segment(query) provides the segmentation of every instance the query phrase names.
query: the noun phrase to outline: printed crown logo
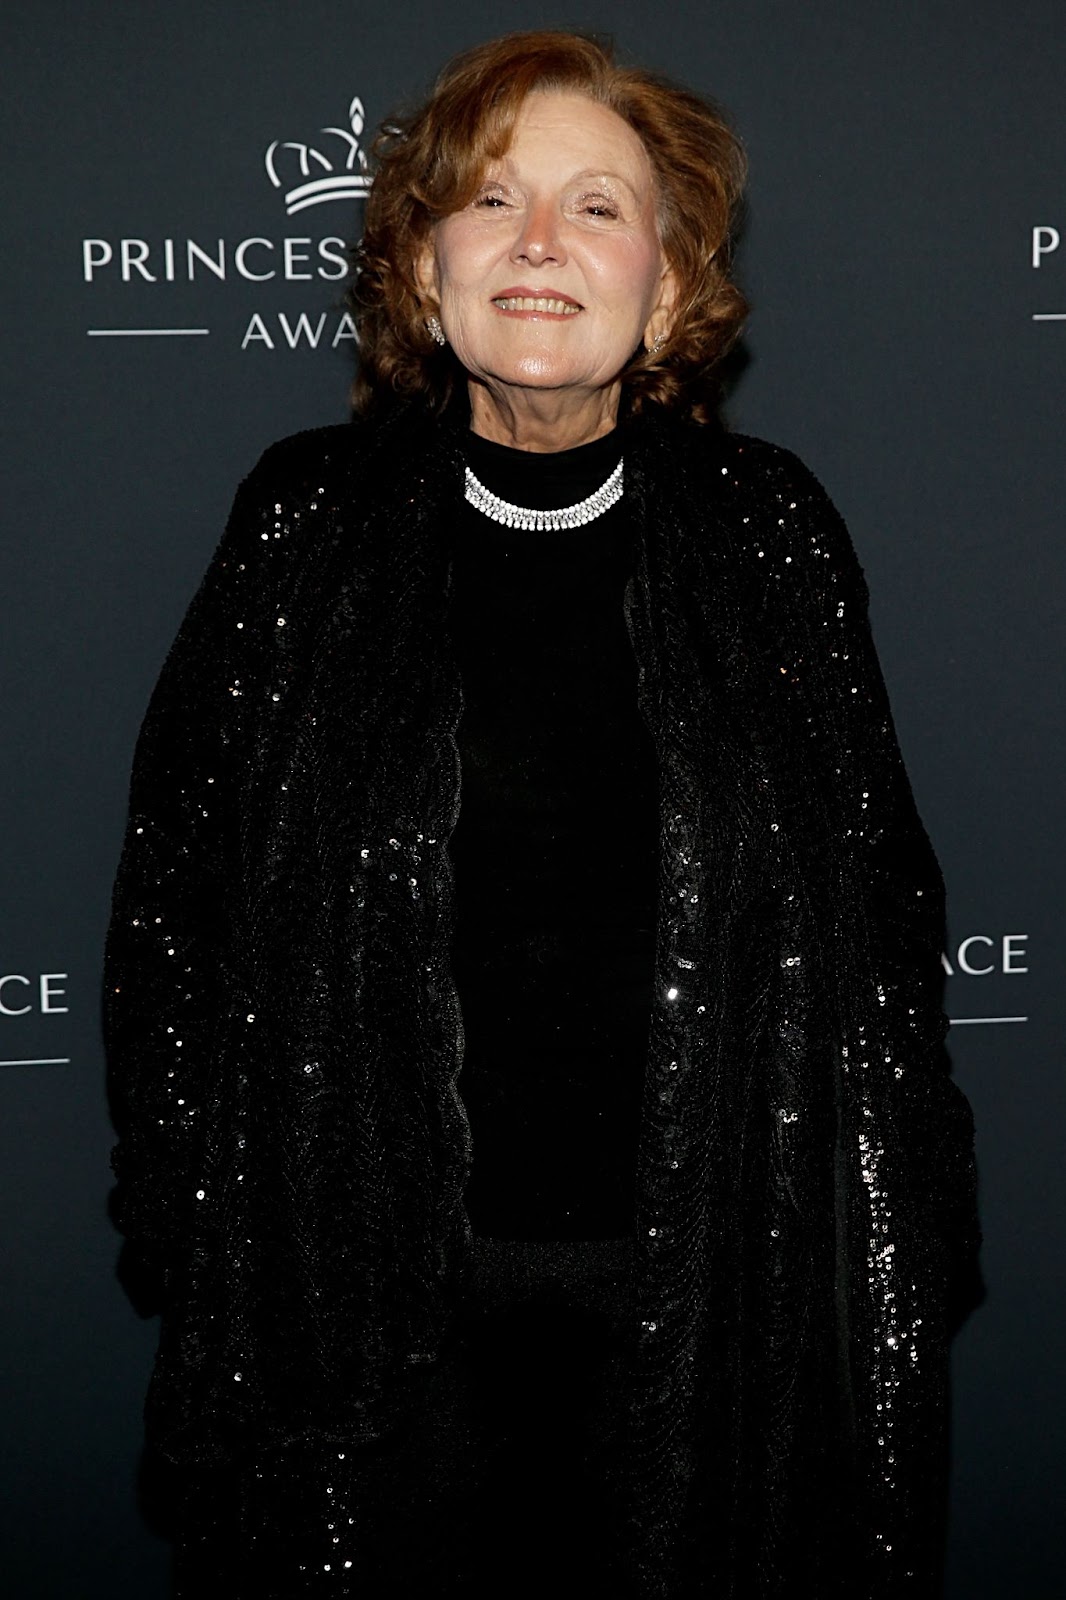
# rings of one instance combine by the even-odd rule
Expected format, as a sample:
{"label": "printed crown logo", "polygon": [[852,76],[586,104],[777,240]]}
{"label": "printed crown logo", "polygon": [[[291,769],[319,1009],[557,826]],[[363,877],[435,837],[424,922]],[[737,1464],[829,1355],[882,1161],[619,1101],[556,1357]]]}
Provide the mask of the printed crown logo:
{"label": "printed crown logo", "polygon": [[[319,130],[320,135],[328,135],[331,142],[325,149],[319,147],[324,141],[320,138],[315,145],[299,141],[272,141],[265,153],[264,162],[269,181],[277,189],[283,189],[287,216],[291,216],[311,206],[332,201],[365,198],[371,184],[366,155],[358,142],[365,125],[365,112],[360,98],[355,96],[348,107],[349,128],[330,126]],[[300,181],[288,189],[277,167],[283,163],[289,168],[290,180],[298,173]],[[292,156],[284,156],[282,152],[293,152]]]}

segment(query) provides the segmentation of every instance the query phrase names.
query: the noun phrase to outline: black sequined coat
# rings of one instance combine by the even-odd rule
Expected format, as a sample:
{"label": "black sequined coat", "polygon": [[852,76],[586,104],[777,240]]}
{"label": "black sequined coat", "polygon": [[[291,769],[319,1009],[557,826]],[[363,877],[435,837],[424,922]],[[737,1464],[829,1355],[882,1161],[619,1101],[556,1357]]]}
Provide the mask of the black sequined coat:
{"label": "black sequined coat", "polygon": [[[813,474],[784,447],[655,414],[626,423],[626,493],[637,535],[625,611],[660,769],[660,892],[653,1010],[638,1162],[639,1322],[627,1379],[635,1573],[643,1595],[895,1597],[933,1594],[944,1519],[948,1353],[953,1299],[979,1248],[971,1107],[949,1074],[941,993],[944,883],[906,775],[868,622],[866,582],[844,523]],[[118,1226],[165,1283],[159,1351],[145,1408],[150,1439],[175,1463],[219,1463],[300,1435],[357,1442],[388,1429],[390,1382],[437,1350],[471,1246],[462,1197],[472,1148],[461,1096],[462,1017],[448,959],[454,888],[447,843],[461,800],[456,740],[463,690],[448,647],[446,522],[463,489],[459,425],[410,410],[382,423],[317,428],[274,444],[240,486],[227,528],[166,661],[140,733],[106,952],[105,1013]]]}

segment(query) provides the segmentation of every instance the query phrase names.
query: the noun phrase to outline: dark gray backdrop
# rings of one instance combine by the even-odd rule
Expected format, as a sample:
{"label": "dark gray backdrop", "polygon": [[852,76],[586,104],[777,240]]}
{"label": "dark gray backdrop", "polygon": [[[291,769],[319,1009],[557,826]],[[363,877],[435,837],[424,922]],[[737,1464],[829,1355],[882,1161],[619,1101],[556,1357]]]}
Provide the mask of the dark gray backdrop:
{"label": "dark gray backdrop", "polygon": [[[951,1600],[1053,1594],[1062,1579],[1056,1520],[1063,1477],[1062,861],[1062,427],[1066,314],[1066,22],[1060,1],[871,4],[853,0],[552,6],[461,0],[452,7],[261,1],[12,4],[6,11],[5,272],[2,325],[10,401],[4,460],[3,665],[7,745],[0,936],[0,1169],[5,1187],[2,1337],[7,1442],[0,1465],[7,1593],[20,1597],[165,1595],[168,1547],[146,1527],[135,1498],[141,1410],[158,1328],[133,1311],[113,1275],[118,1242],[105,1217],[109,1142],[98,1025],[99,966],[133,740],[161,659],[221,530],[236,483],[272,438],[343,417],[352,347],[337,316],[330,240],[358,231],[361,203],[350,195],[287,212],[285,194],[310,178],[344,175],[343,129],[358,95],[372,124],[420,89],[452,51],[510,28],[549,23],[611,29],[624,50],[720,98],[733,112],[751,153],[751,209],[740,274],[755,307],[730,420],[799,451],[845,512],[870,583],[875,630],[915,791],[949,881],[952,1059],[977,1116],[989,1295],[956,1342]],[[281,148],[278,189],[263,165],[273,140],[318,147],[330,166]],[[197,258],[189,281],[186,240],[224,265],[224,280]]]}

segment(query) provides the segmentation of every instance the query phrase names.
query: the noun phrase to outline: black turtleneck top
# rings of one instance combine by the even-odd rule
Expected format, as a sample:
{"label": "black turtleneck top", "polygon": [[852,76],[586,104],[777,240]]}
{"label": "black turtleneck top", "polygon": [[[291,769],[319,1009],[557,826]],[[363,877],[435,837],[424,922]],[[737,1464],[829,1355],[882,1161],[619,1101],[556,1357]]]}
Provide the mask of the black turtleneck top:
{"label": "black turtleneck top", "polygon": [[[636,701],[637,669],[622,606],[632,562],[632,538],[624,497],[615,507],[577,528],[549,532],[507,528],[465,503],[454,534],[450,622],[463,685],[463,711],[457,734],[462,772],[459,815],[451,841],[458,918],[452,960],[464,1020],[465,1048],[458,1086],[472,1125],[473,1163],[464,1202],[477,1237],[572,1240],[622,1237],[634,1226],[636,1145],[652,997],[658,849],[657,763],[650,734]],[[558,454],[524,452],[468,434],[467,462],[485,487],[509,502],[540,508],[571,505],[602,486],[619,459],[623,440],[618,431]]]}

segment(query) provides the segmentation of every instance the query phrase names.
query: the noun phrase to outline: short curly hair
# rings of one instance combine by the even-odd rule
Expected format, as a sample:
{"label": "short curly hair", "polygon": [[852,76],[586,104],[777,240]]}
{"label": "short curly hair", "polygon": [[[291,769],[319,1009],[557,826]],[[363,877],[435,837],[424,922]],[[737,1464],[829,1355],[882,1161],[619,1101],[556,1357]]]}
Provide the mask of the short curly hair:
{"label": "short curly hair", "polygon": [[352,274],[345,296],[358,333],[360,365],[352,390],[353,409],[362,416],[396,399],[422,399],[439,413],[465,376],[450,347],[436,346],[425,328],[427,305],[416,280],[414,263],[437,221],[470,203],[487,163],[506,154],[522,103],[532,91],[578,92],[618,113],[643,141],[654,175],[657,218],[662,247],[679,280],[678,310],[667,342],[656,354],[640,349],[621,372],[624,409],[634,415],[649,403],[671,408],[699,422],[710,421],[720,397],[719,364],[741,331],[750,306],[731,276],[737,224],[747,175],[747,156],[724,111],[713,102],[650,71],[617,65],[610,43],[595,35],[552,30],[512,33],[457,56],[443,69],[423,106],[402,119],[384,124],[373,143],[374,171],[362,239],[351,251]]}

